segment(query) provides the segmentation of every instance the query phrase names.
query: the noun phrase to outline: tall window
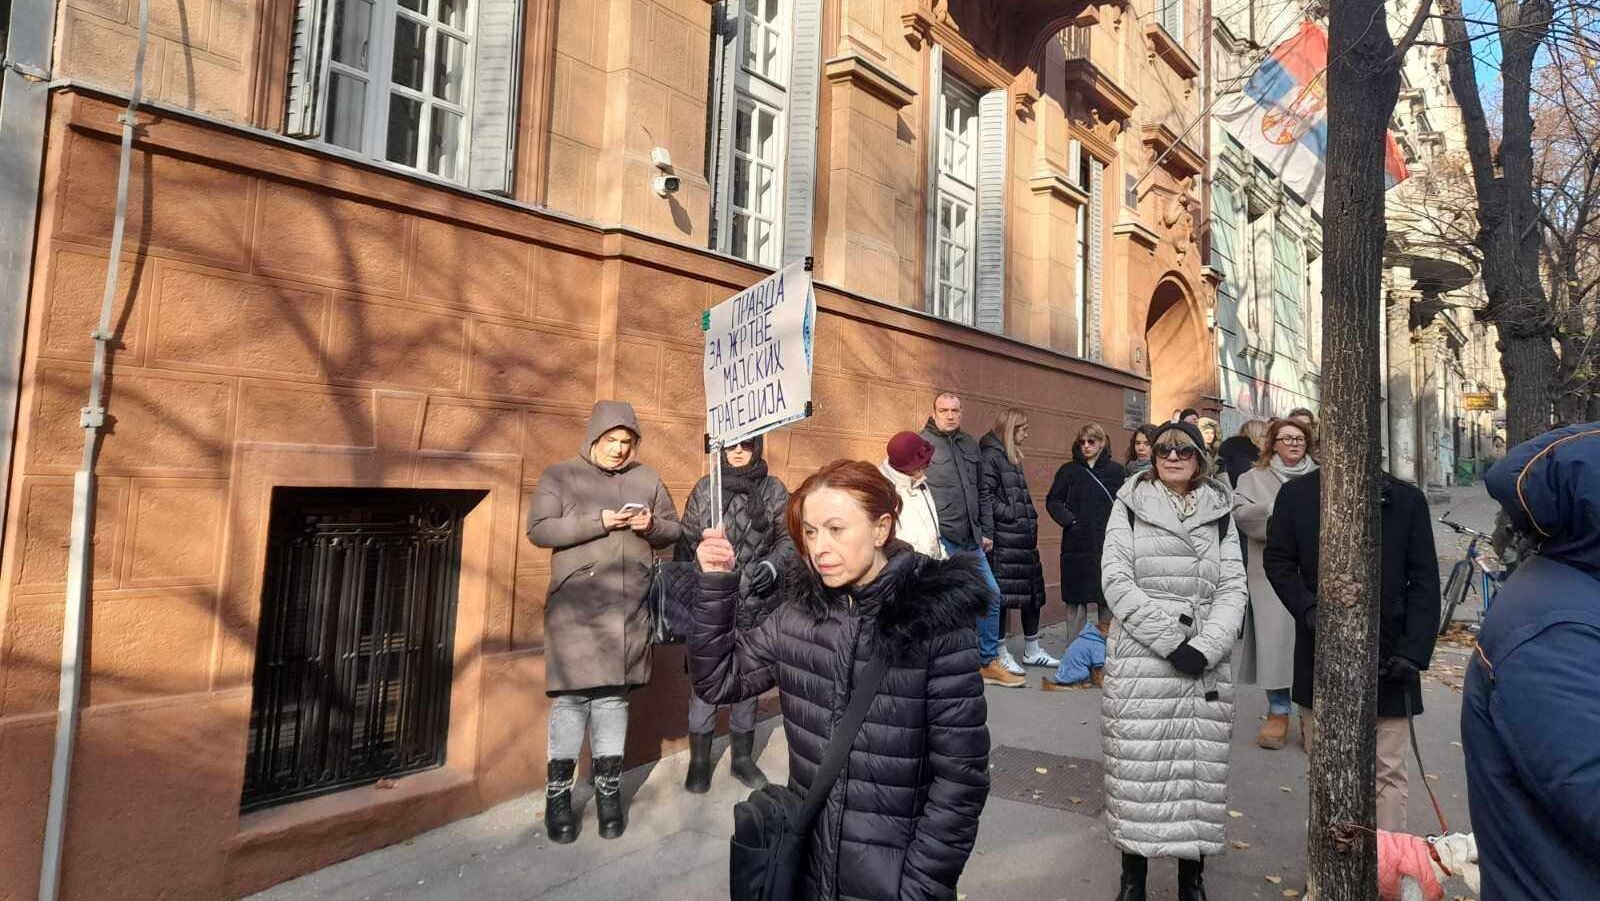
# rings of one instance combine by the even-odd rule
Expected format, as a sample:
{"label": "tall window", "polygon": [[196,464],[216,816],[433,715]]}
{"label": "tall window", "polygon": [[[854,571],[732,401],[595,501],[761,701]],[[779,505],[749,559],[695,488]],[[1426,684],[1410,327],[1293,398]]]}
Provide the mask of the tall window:
{"label": "tall window", "polygon": [[[1089,331],[1091,323],[1090,304],[1091,272],[1091,219],[1094,212],[1091,208],[1098,198],[1091,194],[1090,203],[1079,207],[1077,215],[1075,286],[1076,312],[1077,356],[1088,357],[1090,348]],[[1078,155],[1078,171],[1074,173],[1078,186],[1087,192],[1091,191],[1093,160],[1089,155],[1080,151]]]}
{"label": "tall window", "polygon": [[286,132],[294,136],[313,138],[368,156],[487,190],[508,190],[517,63],[520,41],[519,0],[298,0],[291,62]]}
{"label": "tall window", "polygon": [[1238,276],[1238,227],[1239,207],[1232,186],[1225,182],[1217,181],[1213,190],[1212,252],[1212,263],[1223,276],[1219,289],[1229,300],[1236,302],[1240,286]]}
{"label": "tall window", "polygon": [[719,183],[719,246],[727,252],[748,261],[771,266],[778,264],[781,253],[786,130],[790,101],[790,44],[793,19],[788,0],[732,0],[724,9],[727,42],[722,45],[715,96],[731,110],[731,121],[724,119],[731,132],[717,142],[719,158],[713,164]]}
{"label": "tall window", "polygon": [[1300,245],[1295,236],[1279,225],[1274,232],[1273,279],[1274,353],[1302,360],[1307,348],[1304,333],[1304,310],[1305,272]]}
{"label": "tall window", "polygon": [[1181,47],[1185,44],[1184,31],[1184,13],[1183,0],[1157,0],[1158,25]]}
{"label": "tall window", "polygon": [[937,210],[936,279],[932,314],[969,324],[973,322],[975,274],[979,117],[977,93],[946,72],[940,93],[937,182],[935,201]]}

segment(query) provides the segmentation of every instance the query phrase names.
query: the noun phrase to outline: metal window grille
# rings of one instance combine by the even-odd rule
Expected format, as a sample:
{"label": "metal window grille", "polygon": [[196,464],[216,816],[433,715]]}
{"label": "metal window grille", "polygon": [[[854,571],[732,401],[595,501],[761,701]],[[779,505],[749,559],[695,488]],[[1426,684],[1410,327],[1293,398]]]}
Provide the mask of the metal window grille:
{"label": "metal window grille", "polygon": [[257,647],[247,761],[240,808],[246,812],[443,765],[448,731],[454,631],[463,518],[484,494],[470,491],[279,489],[274,493]]}

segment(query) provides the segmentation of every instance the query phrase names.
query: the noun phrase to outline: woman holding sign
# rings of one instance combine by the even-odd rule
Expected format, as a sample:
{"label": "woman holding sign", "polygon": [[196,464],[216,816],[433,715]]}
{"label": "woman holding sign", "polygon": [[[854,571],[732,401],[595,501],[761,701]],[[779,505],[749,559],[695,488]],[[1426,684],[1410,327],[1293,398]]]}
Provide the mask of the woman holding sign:
{"label": "woman holding sign", "polygon": [[[972,850],[989,788],[986,710],[974,622],[989,607],[989,588],[973,556],[933,562],[894,537],[899,500],[893,485],[869,463],[840,460],[806,479],[789,502],[785,523],[803,561],[784,583],[784,601],[761,625],[744,633],[735,628],[741,578],[736,550],[719,529],[707,530],[698,549],[701,597],[687,643],[696,692],[709,703],[732,703],[778,686],[789,751],[791,789],[803,797],[815,787],[821,811],[811,823],[799,898],[869,901],[956,897],[956,883]],[[732,898],[748,897],[740,857],[734,856]],[[734,843],[754,838],[751,820],[736,810]],[[819,771],[835,741],[833,772]],[[855,711],[858,728],[841,727]]]}
{"label": "woman holding sign", "polygon": [[[783,522],[789,495],[782,481],[770,475],[763,455],[764,439],[759,436],[724,448],[721,481],[723,528],[736,553],[740,578],[736,625],[742,632],[758,625],[778,603],[779,578],[794,558],[794,547]],[[688,722],[691,758],[684,787],[697,795],[709,791],[713,762],[710,754],[718,707],[700,700],[691,693]],[[758,698],[751,697],[730,706],[731,772],[752,790],[768,783],[752,756]],[[717,524],[713,521],[712,484],[709,475],[700,479],[689,496],[682,519],[683,532],[674,554],[677,561],[693,561],[704,530]]]}
{"label": "woman holding sign", "polygon": [[581,455],[551,465],[541,474],[529,514],[528,535],[533,544],[553,550],[545,623],[546,693],[554,699],[549,716],[546,827],[551,842],[566,843],[576,840],[578,819],[571,802],[577,760],[586,732],[590,740],[600,837],[612,839],[624,833],[625,818],[620,790],[630,688],[647,683],[650,677],[649,617],[645,601],[655,549],[671,546],[682,534],[673,502],[656,471],[638,462],[641,431],[630,403],[602,400],[594,406]]}

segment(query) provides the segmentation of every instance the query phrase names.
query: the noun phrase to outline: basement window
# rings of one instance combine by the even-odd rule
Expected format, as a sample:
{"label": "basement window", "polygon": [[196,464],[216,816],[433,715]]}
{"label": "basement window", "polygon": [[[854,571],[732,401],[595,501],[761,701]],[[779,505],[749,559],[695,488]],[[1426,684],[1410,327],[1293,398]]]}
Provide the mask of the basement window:
{"label": "basement window", "polygon": [[475,491],[376,489],[276,489],[273,498],[255,663],[246,769],[240,810],[248,812],[440,766],[446,761],[456,607],[464,517],[485,495]]}

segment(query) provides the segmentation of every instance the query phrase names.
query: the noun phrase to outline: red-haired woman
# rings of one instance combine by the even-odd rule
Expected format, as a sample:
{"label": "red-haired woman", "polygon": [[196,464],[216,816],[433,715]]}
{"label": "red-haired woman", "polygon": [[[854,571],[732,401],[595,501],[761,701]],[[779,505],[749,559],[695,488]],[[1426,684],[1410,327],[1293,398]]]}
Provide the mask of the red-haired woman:
{"label": "red-haired woman", "polygon": [[954,899],[956,883],[972,850],[987,792],[989,739],[974,623],[988,606],[989,590],[975,559],[966,554],[940,563],[916,553],[894,536],[899,499],[894,486],[869,463],[837,460],[806,480],[791,497],[785,519],[802,560],[784,581],[785,602],[757,627],[740,633],[734,626],[739,581],[732,547],[718,529],[707,530],[696,554],[702,568],[701,597],[688,638],[690,665],[697,693],[706,703],[730,704],[778,686],[789,753],[790,787],[803,794],[810,788],[833,732],[865,670],[879,656],[889,665],[841,770],[812,829],[802,898],[888,900],[911,897]]}

